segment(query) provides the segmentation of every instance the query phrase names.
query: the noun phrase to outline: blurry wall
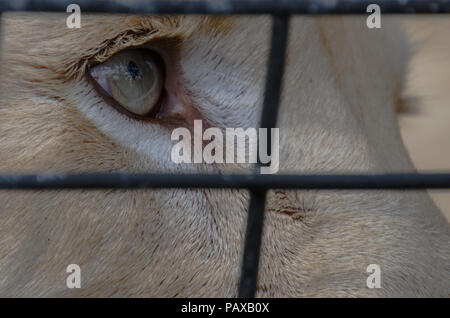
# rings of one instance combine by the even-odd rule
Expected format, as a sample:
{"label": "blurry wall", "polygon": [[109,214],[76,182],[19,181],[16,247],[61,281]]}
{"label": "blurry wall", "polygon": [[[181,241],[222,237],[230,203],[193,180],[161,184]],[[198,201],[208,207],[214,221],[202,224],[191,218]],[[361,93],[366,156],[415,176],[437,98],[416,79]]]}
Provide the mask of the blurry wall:
{"label": "blurry wall", "polygon": [[[425,170],[450,171],[450,16],[409,16],[401,18],[409,37],[413,44],[414,55],[411,62],[405,94],[409,107],[408,111],[400,115],[400,125],[405,144],[418,170]],[[450,190],[446,191],[430,191],[431,196],[450,221]]]}

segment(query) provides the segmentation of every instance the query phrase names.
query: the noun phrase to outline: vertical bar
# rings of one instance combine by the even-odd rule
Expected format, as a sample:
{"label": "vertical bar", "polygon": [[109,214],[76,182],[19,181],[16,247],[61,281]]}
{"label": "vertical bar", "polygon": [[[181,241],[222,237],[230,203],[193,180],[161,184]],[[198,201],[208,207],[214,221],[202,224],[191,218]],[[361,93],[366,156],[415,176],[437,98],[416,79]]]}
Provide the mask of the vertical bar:
{"label": "vertical bar", "polygon": [[[261,128],[267,128],[268,146],[268,154],[271,154],[271,128],[275,127],[276,123],[285,63],[287,41],[289,22],[289,16],[285,15],[273,15],[273,22],[271,40],[271,46],[266,79],[265,93],[261,123]],[[238,294],[240,298],[249,298],[255,296],[257,281],[260,250],[264,220],[264,212],[266,196],[266,190],[250,189],[250,203],[247,221],[246,233],[240,282]]]}
{"label": "vertical bar", "polygon": [[254,297],[256,289],[260,250],[262,232],[264,220],[264,213],[266,194],[266,190],[250,190],[250,200],[249,213],[247,219],[246,238],[245,240],[243,262],[241,272],[241,278],[239,288],[239,298],[249,298]]}
{"label": "vertical bar", "polygon": [[268,155],[271,156],[271,128],[276,127],[279,102],[281,94],[281,88],[285,65],[285,59],[287,43],[289,19],[289,16],[283,16],[275,15],[273,18],[273,24],[271,46],[268,69],[266,76],[266,82],[265,93],[260,127],[267,129],[267,139]]}

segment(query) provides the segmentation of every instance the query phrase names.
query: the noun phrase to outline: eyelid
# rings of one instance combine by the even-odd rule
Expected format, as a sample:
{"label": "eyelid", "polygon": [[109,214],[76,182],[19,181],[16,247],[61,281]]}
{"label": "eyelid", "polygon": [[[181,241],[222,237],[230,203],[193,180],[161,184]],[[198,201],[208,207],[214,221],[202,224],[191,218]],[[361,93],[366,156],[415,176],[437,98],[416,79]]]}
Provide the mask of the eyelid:
{"label": "eyelid", "polygon": [[92,49],[88,51],[95,51],[95,53],[87,54],[83,60],[78,62],[81,64],[86,64],[86,69],[84,71],[97,65],[103,63],[119,52],[129,49],[136,49],[143,48],[152,50],[159,54],[164,58],[166,52],[172,55],[176,55],[182,42],[182,38],[173,34],[171,37],[166,37],[162,34],[156,33],[160,30],[154,29],[148,29],[143,35],[138,32],[134,33],[135,39],[128,39],[124,40],[124,38],[131,37],[130,30],[126,30],[112,39],[110,39],[99,45],[104,47],[100,48]]}

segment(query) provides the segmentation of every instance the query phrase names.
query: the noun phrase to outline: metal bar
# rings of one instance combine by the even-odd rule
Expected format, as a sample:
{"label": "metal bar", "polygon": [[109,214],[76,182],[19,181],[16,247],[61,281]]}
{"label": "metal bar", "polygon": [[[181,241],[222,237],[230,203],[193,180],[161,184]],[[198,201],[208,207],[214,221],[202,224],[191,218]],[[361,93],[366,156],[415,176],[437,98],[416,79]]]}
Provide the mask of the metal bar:
{"label": "metal bar", "polygon": [[276,14],[280,15],[295,14],[366,14],[366,9],[369,4],[379,4],[383,14],[394,13],[398,14],[405,13],[450,13],[450,0],[434,0],[430,1],[420,0],[364,0],[360,1],[334,0],[327,1],[319,0],[208,0],[201,1],[197,0],[186,1],[182,0],[133,1],[95,0],[22,0],[18,1],[0,0],[0,11],[41,11],[64,12],[69,4],[76,3],[81,6],[82,12],[97,12],[146,14],[150,13],[161,14]]}
{"label": "metal bar", "polygon": [[269,61],[267,69],[265,91],[260,127],[267,129],[267,145],[268,149],[267,154],[271,156],[271,128],[276,127],[278,108],[282,86],[282,82],[285,65],[285,60],[289,23],[289,16],[273,16],[273,26]]}
{"label": "metal bar", "polygon": [[262,238],[262,233],[264,221],[264,214],[266,195],[266,189],[258,189],[256,190],[252,189],[250,193],[250,202],[249,211],[247,219],[246,232],[241,273],[238,296],[241,298],[249,298],[254,297],[256,291],[261,244]]}
{"label": "metal bar", "polygon": [[44,174],[24,175],[4,174],[0,175],[0,190],[42,190],[93,189],[147,189],[164,188],[168,189],[179,188],[202,188],[225,189],[239,188],[252,189],[312,189],[325,190],[329,189],[352,190],[376,190],[380,189],[389,190],[399,190],[442,189],[450,189],[450,173],[386,174],[365,174],[303,175],[250,175],[234,174],[230,175],[180,174],[137,174],[115,173],[94,173],[90,174]]}
{"label": "metal bar", "polygon": [[[265,91],[260,127],[267,129],[267,153],[271,155],[271,128],[275,127],[277,119],[278,109],[281,93],[285,62],[289,24],[289,16],[281,16],[275,15],[273,18],[270,53],[267,69]],[[254,297],[256,291],[259,260],[259,253],[262,237],[264,218],[264,211],[266,196],[266,189],[261,189],[251,188],[251,193],[249,211],[247,220],[247,224],[240,283],[239,288],[239,298],[245,298]]]}

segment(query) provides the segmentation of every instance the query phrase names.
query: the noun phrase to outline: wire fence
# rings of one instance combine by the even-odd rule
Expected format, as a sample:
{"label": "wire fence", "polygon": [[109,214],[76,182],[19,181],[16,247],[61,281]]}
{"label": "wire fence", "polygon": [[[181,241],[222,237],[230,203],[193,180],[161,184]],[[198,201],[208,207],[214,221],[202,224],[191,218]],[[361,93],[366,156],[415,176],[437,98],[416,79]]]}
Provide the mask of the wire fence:
{"label": "wire fence", "polygon": [[[31,175],[0,174],[0,190],[51,190],[74,189],[144,189],[167,188],[241,188],[250,190],[250,203],[246,231],[240,283],[238,295],[245,298],[255,296],[266,195],[268,189],[350,189],[367,190],[374,189],[393,190],[450,189],[450,173],[421,174],[417,173],[402,174],[352,175],[347,174],[337,175],[199,175],[98,173],[84,174],[57,174],[44,173]],[[379,4],[382,13],[450,13],[450,0],[428,1],[421,0],[397,1],[386,0],[380,1],[316,1],[280,0],[269,1],[263,0],[225,0],[181,1],[177,0],[157,1],[103,1],[83,0],[73,1],[51,0],[30,0],[12,1],[0,0],[0,12],[9,11],[39,11],[64,12],[71,2],[76,2],[84,12],[155,14],[268,14],[273,16],[270,56],[269,56],[263,108],[260,127],[269,129],[276,126],[276,122],[281,92],[281,86],[284,70],[286,46],[288,38],[289,18],[291,14],[367,14],[366,9],[369,4]]]}

